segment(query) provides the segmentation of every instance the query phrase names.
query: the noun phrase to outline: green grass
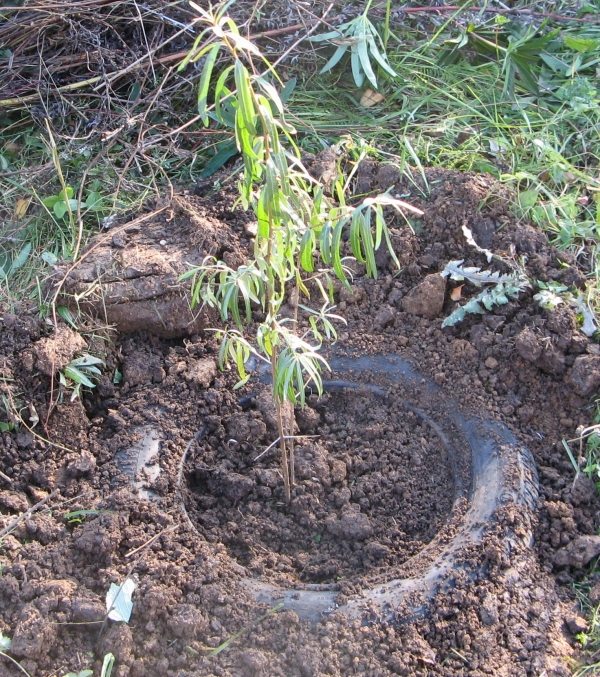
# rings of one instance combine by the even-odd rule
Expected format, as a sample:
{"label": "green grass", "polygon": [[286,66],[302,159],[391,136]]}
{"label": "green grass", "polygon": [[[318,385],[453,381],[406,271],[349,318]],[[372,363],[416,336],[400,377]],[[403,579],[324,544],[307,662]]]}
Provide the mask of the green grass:
{"label": "green grass", "polygon": [[516,187],[520,192],[535,190],[538,198],[524,213],[542,226],[557,245],[576,248],[582,244],[594,245],[598,237],[598,215],[594,197],[600,186],[596,175],[600,154],[600,108],[596,97],[578,108],[564,102],[536,100],[518,88],[515,98],[503,100],[504,76],[501,63],[470,64],[466,59],[442,68],[437,63],[442,49],[415,50],[404,55],[397,43],[390,46],[389,61],[399,74],[398,82],[388,83],[383,89],[387,100],[376,109],[363,109],[358,105],[359,93],[354,91],[343,75],[339,82],[312,79],[305,89],[297,89],[290,102],[298,124],[326,142],[345,132],[362,138],[379,153],[408,164],[487,172]]}

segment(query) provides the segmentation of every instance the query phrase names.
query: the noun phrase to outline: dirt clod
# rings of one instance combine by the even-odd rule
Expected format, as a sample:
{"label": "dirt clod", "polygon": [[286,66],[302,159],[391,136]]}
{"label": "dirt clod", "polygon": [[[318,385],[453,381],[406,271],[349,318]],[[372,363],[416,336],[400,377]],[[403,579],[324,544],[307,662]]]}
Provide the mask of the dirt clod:
{"label": "dirt clod", "polygon": [[600,385],[600,356],[594,355],[583,355],[576,358],[573,367],[571,374],[571,381],[576,392],[583,397],[587,397],[596,391]]}
{"label": "dirt clod", "polygon": [[422,316],[431,319],[435,318],[441,313],[444,303],[446,284],[445,278],[438,274],[432,274],[427,276],[424,280],[412,289],[401,301],[402,309],[406,312]]}
{"label": "dirt clod", "polygon": [[64,368],[69,364],[76,354],[84,350],[88,346],[82,336],[70,328],[61,324],[51,336],[41,339],[34,345],[34,351],[37,361],[37,365],[38,369],[48,376],[52,376]]}
{"label": "dirt clod", "polygon": [[207,358],[202,359],[192,360],[188,366],[186,373],[186,378],[204,389],[208,388],[212,383],[217,374],[217,365],[214,359]]}
{"label": "dirt clod", "polygon": [[588,623],[584,617],[577,615],[566,617],[565,621],[568,627],[570,632],[574,635],[587,631],[589,626]]}
{"label": "dirt clod", "polygon": [[560,567],[573,566],[571,567],[581,568],[588,564],[592,559],[600,554],[600,536],[586,535],[578,537],[567,546],[556,553],[554,560],[556,566]]}

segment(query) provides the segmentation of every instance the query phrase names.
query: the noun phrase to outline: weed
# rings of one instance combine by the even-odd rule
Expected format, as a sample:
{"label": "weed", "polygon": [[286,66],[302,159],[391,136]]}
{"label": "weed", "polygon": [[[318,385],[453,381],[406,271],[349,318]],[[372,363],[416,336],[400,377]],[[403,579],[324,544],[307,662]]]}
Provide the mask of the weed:
{"label": "weed", "polygon": [[527,277],[518,272],[505,275],[482,270],[474,267],[462,268],[462,261],[450,261],[441,273],[445,277],[460,281],[467,280],[478,287],[485,284],[492,285],[463,305],[456,308],[442,323],[442,327],[454,325],[463,320],[467,314],[484,314],[494,308],[494,306],[508,304],[511,298],[516,298],[519,293],[530,286]]}
{"label": "weed", "polygon": [[[205,126],[213,120],[234,130],[237,147],[243,158],[243,179],[239,184],[240,199],[245,210],[252,206],[258,221],[253,260],[235,269],[211,257],[182,277],[194,277],[192,302],[218,308],[223,322],[236,325],[220,333],[222,339],[219,361],[221,369],[232,360],[241,379],[236,388],[249,380],[245,365],[252,353],[271,365],[286,502],[290,503],[294,477],[293,447],[284,429],[283,408],[285,402],[304,404],[306,386],[313,381],[318,392],[322,392],[320,370],[329,366],[318,351],[324,336],[336,338],[329,300],[321,279],[330,280],[330,272],[349,287],[342,257],[342,233],[348,229],[350,249],[355,258],[365,265],[367,276],[378,277],[374,254],[384,239],[398,267],[383,209],[390,206],[403,214],[405,210],[420,211],[387,194],[365,199],[357,206],[347,206],[341,181],[335,181],[334,191],[338,199],[337,205],[328,197],[323,186],[312,178],[302,163],[299,149],[293,138],[295,131],[286,118],[283,103],[273,81],[280,82],[277,74],[255,45],[240,35],[237,25],[225,14],[230,3],[208,12],[192,3],[208,26],[198,37],[194,47],[179,68],[205,57],[198,88],[198,112]],[[296,331],[298,319],[281,318],[280,310],[286,298],[286,286],[294,286],[296,299],[300,294],[310,298],[308,282],[320,285],[325,302],[320,311],[311,311],[308,329],[300,336]],[[267,317],[257,328],[256,349],[243,334],[244,325],[252,320],[252,304],[259,306]],[[222,70],[211,93],[213,70],[222,49],[233,62]],[[259,75],[256,62],[264,62],[267,70]],[[209,109],[209,96],[215,101]]]}
{"label": "weed", "polygon": [[[217,655],[226,649],[236,640],[252,628],[264,620],[284,607],[284,603],[280,603],[270,609],[250,624],[235,633],[217,647],[213,649],[206,648],[210,650],[206,657],[212,657]],[[185,647],[192,653],[198,653],[191,647]]]}
{"label": "weed", "polygon": [[598,490],[600,491],[600,400],[597,400],[595,406],[594,424],[581,432],[581,437],[585,442],[585,465],[583,469],[587,476],[595,482]]}
{"label": "weed", "polygon": [[[388,62],[385,52],[385,40],[382,40],[375,27],[367,17],[373,0],[368,0],[364,12],[356,18],[339,26],[336,30],[308,38],[313,42],[327,41],[338,47],[320,73],[326,73],[339,63],[349,48],[351,52],[351,65],[354,81],[357,87],[362,87],[365,76],[376,90],[378,85],[371,58],[386,72],[393,77],[397,75]],[[389,2],[386,17],[386,25],[389,26]]]}
{"label": "weed", "polygon": [[115,657],[113,653],[109,653],[104,656],[100,677],[111,677],[115,661]]}
{"label": "weed", "polygon": [[101,372],[97,365],[104,364],[101,359],[87,354],[82,354],[81,356],[72,360],[63,370],[59,372],[59,381],[62,387],[67,390],[72,390],[71,401],[75,400],[80,394],[81,387],[95,388],[95,385],[91,379],[100,376]]}
{"label": "weed", "polygon": [[113,514],[113,511],[107,510],[101,510],[81,509],[65,513],[62,515],[63,519],[67,520],[69,524],[79,524],[83,523],[88,516],[93,516],[101,514]]}

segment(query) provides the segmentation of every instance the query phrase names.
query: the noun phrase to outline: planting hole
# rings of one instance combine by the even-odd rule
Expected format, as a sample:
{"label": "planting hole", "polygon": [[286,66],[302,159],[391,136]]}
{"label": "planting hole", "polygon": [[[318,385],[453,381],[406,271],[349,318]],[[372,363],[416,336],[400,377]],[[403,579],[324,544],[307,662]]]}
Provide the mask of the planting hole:
{"label": "planting hole", "polygon": [[362,387],[343,381],[326,382],[327,391],[321,399],[311,396],[307,408],[295,410],[299,438],[295,443],[296,483],[292,505],[285,505],[277,444],[259,459],[255,460],[273,437],[268,406],[270,395],[268,388],[255,398],[254,406],[225,420],[225,444],[208,431],[191,445],[186,463],[187,509],[200,534],[209,541],[224,543],[230,555],[256,575],[273,575],[307,583],[331,583],[385,571],[387,575],[422,550],[448,521],[462,481],[455,476],[456,458],[447,438],[420,409],[408,410],[398,387]]}

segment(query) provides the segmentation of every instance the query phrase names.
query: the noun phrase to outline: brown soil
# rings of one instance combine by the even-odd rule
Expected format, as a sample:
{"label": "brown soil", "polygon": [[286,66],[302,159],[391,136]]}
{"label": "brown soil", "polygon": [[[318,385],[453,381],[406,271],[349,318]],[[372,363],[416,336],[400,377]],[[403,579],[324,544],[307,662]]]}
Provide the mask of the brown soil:
{"label": "brown soil", "polygon": [[[598,386],[598,347],[579,332],[570,310],[543,311],[528,293],[490,313],[442,330],[441,323],[454,304],[435,276],[449,260],[464,259],[466,265],[487,265],[484,257],[466,243],[461,226],[469,226],[478,243],[509,261],[525,258],[530,277],[582,285],[585,272],[568,253],[551,249],[542,234],[511,216],[506,197],[487,176],[429,171],[430,196],[400,182],[387,166],[366,165],[357,177],[357,193],[391,186],[426,211],[414,235],[398,220],[393,239],[402,259],[403,273],[394,277],[390,256],[380,252],[381,279],[368,281],[357,268],[354,294],[339,289],[339,304],[350,324],[341,330],[341,346],[363,354],[396,354],[409,361],[465,411],[504,423],[535,456],[541,480],[532,544],[524,509],[508,501],[485,527],[483,541],[465,548],[462,564],[417,618],[407,603],[390,623],[368,615],[361,621],[334,612],[313,625],[291,611],[280,611],[256,622],[270,607],[259,603],[243,583],[248,577],[281,585],[320,584],[336,587],[340,602],[360,594],[361,587],[393,577],[428,542],[441,538],[454,495],[449,464],[432,431],[398,404],[407,394],[389,389],[383,398],[364,388],[332,392],[295,416],[301,434],[320,436],[296,444],[298,487],[290,509],[283,504],[275,451],[253,461],[274,437],[264,387],[254,381],[235,393],[233,374],[216,372],[216,339],[196,325],[185,339],[186,326],[164,319],[172,298],[185,298],[185,290],[172,288],[182,263],[212,253],[241,260],[251,232],[248,216],[232,210],[230,195],[182,198],[147,228],[99,248],[116,285],[124,278],[118,305],[136,307],[141,277],[158,289],[154,276],[172,276],[160,300],[163,334],[113,335],[113,343],[99,339],[97,326],[83,332],[89,351],[105,358],[106,368],[99,386],[71,404],[68,395],[48,413],[52,388],[42,366],[50,328],[29,312],[4,313],[0,345],[4,380],[0,386],[29,426],[39,419],[32,435],[25,427],[2,434],[1,476],[0,507],[5,524],[56,489],[47,506],[19,523],[1,544],[0,630],[13,639],[13,654],[32,677],[45,677],[92,665],[99,676],[102,655],[114,652],[117,677],[155,677],[316,675],[567,675],[577,644],[567,627],[578,628],[571,583],[583,580],[586,554],[594,551],[600,505],[592,482],[575,474],[560,442],[590,420],[589,398]],[[138,582],[130,624],[103,623],[106,591],[131,573]],[[157,265],[130,276],[112,266],[118,251],[121,262],[136,255]],[[206,653],[245,627],[246,631],[215,657]],[[101,510],[77,523],[62,516],[72,510]],[[1,675],[23,674],[3,660]],[[494,262],[491,267],[507,273],[508,263]],[[91,284],[81,276],[68,284]]]}

